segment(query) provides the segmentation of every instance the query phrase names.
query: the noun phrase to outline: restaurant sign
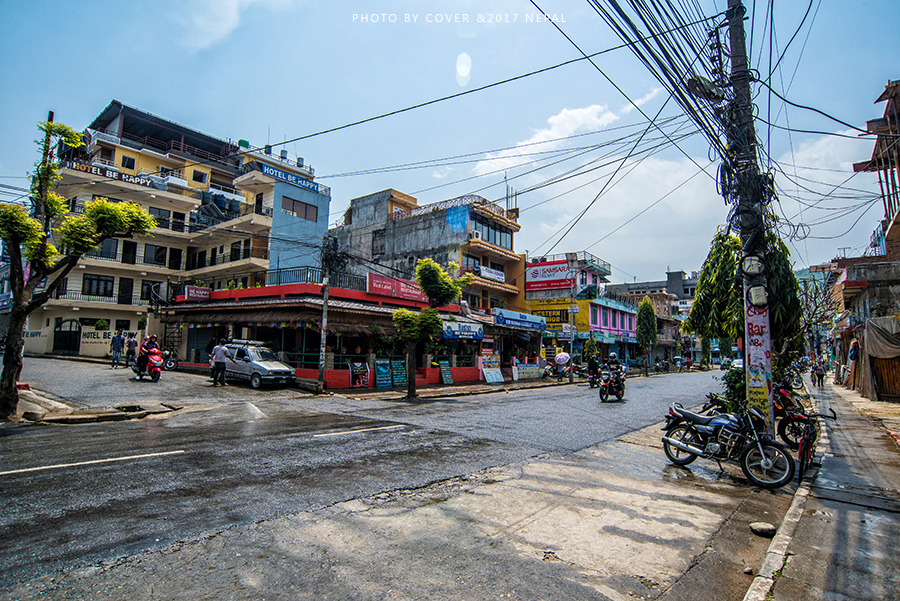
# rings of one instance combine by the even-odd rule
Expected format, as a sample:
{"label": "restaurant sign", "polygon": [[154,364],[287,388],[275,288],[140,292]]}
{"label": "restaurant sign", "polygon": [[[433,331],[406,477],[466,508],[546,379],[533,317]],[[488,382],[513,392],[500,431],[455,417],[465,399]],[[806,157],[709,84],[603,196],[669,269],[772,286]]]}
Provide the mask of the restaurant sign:
{"label": "restaurant sign", "polygon": [[419,302],[428,303],[428,298],[420,289],[416,282],[398,279],[383,275],[369,272],[367,280],[367,293],[395,297]]}
{"label": "restaurant sign", "polygon": [[503,309],[495,308],[493,311],[496,324],[540,331],[545,331],[547,320],[543,317]]}
{"label": "restaurant sign", "polygon": [[185,301],[205,301],[209,300],[212,289],[210,288],[186,285],[185,288]]}

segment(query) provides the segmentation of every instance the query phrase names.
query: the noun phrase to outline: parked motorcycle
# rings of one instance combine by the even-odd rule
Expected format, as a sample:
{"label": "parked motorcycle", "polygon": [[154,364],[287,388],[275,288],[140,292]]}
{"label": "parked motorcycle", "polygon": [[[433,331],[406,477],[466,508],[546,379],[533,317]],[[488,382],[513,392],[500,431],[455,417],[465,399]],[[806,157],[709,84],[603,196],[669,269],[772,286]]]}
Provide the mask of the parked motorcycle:
{"label": "parked motorcycle", "polygon": [[163,369],[167,371],[172,371],[177,369],[179,365],[177,349],[171,348],[173,349],[165,350],[162,352],[164,360]]}
{"label": "parked motorcycle", "polygon": [[602,402],[606,402],[610,395],[615,395],[618,400],[624,399],[626,374],[625,366],[621,366],[618,370],[604,371],[600,377],[599,388],[599,395]]}
{"label": "parked motorcycle", "polygon": [[152,349],[147,352],[148,359],[146,367],[146,371],[141,371],[136,362],[131,367],[138,379],[143,379],[144,376],[149,376],[153,382],[158,382],[164,363],[163,352],[159,349]]}
{"label": "parked motorcycle", "polygon": [[677,402],[669,410],[664,428],[666,435],[662,439],[665,454],[672,463],[682,466],[688,465],[699,457],[716,460],[720,465],[722,460],[733,460],[739,463],[744,474],[754,485],[770,489],[780,488],[792,480],[795,470],[795,461],[785,446],[765,437],[756,426],[763,430],[765,419],[753,406],[741,412],[712,415],[703,415],[686,410]]}
{"label": "parked motorcycle", "polygon": [[599,370],[592,373],[588,376],[588,381],[590,388],[594,388],[600,386],[601,376]]}
{"label": "parked motorcycle", "polygon": [[654,369],[656,373],[667,372],[669,371],[669,367],[668,362],[664,362],[659,360],[657,360],[654,365]]}

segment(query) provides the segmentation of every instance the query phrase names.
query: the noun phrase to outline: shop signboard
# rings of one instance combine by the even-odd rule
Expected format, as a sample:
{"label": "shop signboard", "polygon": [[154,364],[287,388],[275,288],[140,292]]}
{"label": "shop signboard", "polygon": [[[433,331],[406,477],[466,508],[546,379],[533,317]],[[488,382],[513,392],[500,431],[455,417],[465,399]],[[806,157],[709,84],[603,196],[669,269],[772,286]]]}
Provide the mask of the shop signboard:
{"label": "shop signboard", "polygon": [[376,388],[388,388],[392,387],[391,370],[390,360],[386,359],[375,359],[375,366]]}
{"label": "shop signboard", "polygon": [[479,266],[479,272],[480,276],[486,279],[503,283],[507,282],[506,281],[505,273],[502,271],[483,266]]}
{"label": "shop signboard", "polygon": [[482,324],[453,322],[444,322],[443,331],[443,337],[450,339],[464,339],[481,340],[485,337]]}
{"label": "shop signboard", "polygon": [[209,301],[212,289],[210,288],[202,287],[187,285],[185,288],[185,301]]}
{"label": "shop signboard", "polygon": [[529,264],[526,269],[526,291],[537,290],[560,289],[570,288],[572,283],[569,266],[566,260],[553,261],[533,263]]}
{"label": "shop signboard", "polygon": [[438,361],[439,366],[442,380],[444,384],[452,384],[453,382],[452,374],[449,361],[443,360]]}
{"label": "shop signboard", "polygon": [[351,380],[350,387],[368,387],[368,381],[369,375],[368,364],[364,362],[360,363],[352,363],[348,363],[351,375]]}
{"label": "shop signboard", "polygon": [[383,275],[369,272],[367,280],[367,293],[395,297],[419,302],[428,303],[428,298],[420,289],[416,282],[398,279]]}
{"label": "shop signboard", "polygon": [[500,368],[486,368],[488,367],[482,369],[486,382],[491,383],[503,383],[504,379]]}
{"label": "shop signboard", "polygon": [[401,359],[402,360],[391,360],[391,374],[394,386],[408,386],[406,365],[406,361]]}
{"label": "shop signboard", "polygon": [[545,330],[547,321],[544,317],[502,309],[494,309],[493,311],[496,325],[506,325],[539,331]]}

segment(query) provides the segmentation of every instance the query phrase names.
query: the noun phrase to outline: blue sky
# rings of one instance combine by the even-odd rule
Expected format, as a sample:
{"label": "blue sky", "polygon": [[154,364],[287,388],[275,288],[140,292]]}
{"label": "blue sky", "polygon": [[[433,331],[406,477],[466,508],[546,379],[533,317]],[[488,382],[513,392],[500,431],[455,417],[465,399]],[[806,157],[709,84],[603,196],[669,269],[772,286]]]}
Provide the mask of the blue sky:
{"label": "blue sky", "polygon": [[[222,138],[247,139],[254,145],[275,144],[523,74],[579,57],[578,50],[526,0],[396,0],[327,2],[315,0],[160,0],[152,2],[65,2],[0,0],[0,115],[0,184],[27,187],[26,175],[37,158],[35,124],[53,110],[57,120],[81,130],[113,99]],[[493,200],[504,197],[504,174],[513,188],[522,191],[599,157],[606,150],[577,150],[641,131],[645,118],[593,66],[583,61],[523,79],[361,125],[287,144],[288,151],[305,159],[332,190],[331,222],[337,221],[352,198],[391,187],[417,197],[422,205],[474,192]],[[696,167],[709,165],[707,141],[697,134],[621,170],[623,177],[592,204],[613,168],[520,194],[517,203],[522,212],[516,250],[539,253],[587,250],[613,264],[613,282],[664,278],[665,270],[699,270],[716,227],[725,222],[728,209],[716,193],[715,182]],[[810,237],[789,241],[797,268],[824,262],[841,253],[860,254],[882,214],[876,179],[864,174],[849,179],[850,192],[835,187],[852,175],[851,164],[871,157],[873,143],[815,113],[773,102],[771,116],[794,129],[848,133],[848,138],[793,132],[759,130],[768,152],[794,180],[781,179],[783,215]],[[896,79],[900,5],[894,0],[841,2],[813,0],[811,12],[775,74],[776,88],[795,103],[812,106],[859,127],[883,114],[883,104],[873,104],[889,79]],[[649,115],[655,115],[669,95],[631,52],[622,48],[595,59],[605,74]],[[585,0],[536,2],[587,53],[616,46],[620,41]],[[766,71],[770,37],[765,29],[768,2],[746,0],[753,67]],[[775,1],[775,54],[788,42],[810,4],[807,0]],[[706,16],[724,11],[726,1],[698,0]],[[591,207],[560,243],[557,237],[589,203]],[[759,116],[769,116],[768,94],[755,97]],[[679,118],[679,108],[668,102],[660,118]],[[550,157],[564,150],[574,156],[552,166]],[[815,207],[800,207],[791,197],[800,193]],[[382,170],[427,161],[426,167]],[[829,197],[799,191],[798,182],[809,188]]]}

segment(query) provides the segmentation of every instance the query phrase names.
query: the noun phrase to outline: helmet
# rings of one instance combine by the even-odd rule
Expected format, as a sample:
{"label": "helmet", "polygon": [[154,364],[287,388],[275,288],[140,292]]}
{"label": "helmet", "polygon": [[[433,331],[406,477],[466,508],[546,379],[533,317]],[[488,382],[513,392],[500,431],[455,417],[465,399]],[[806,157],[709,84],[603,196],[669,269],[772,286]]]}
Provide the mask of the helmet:
{"label": "helmet", "polygon": [[149,337],[150,339],[154,339],[158,337],[157,336],[156,334],[150,334]]}
{"label": "helmet", "polygon": [[616,361],[617,359],[617,355],[615,352],[611,352],[613,353],[610,353],[609,358],[610,361]]}

